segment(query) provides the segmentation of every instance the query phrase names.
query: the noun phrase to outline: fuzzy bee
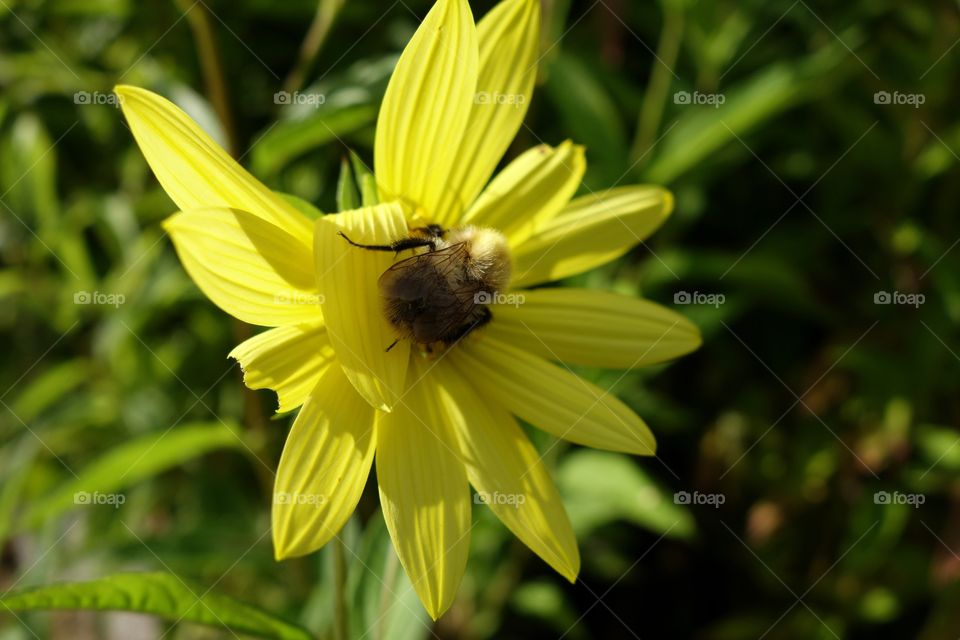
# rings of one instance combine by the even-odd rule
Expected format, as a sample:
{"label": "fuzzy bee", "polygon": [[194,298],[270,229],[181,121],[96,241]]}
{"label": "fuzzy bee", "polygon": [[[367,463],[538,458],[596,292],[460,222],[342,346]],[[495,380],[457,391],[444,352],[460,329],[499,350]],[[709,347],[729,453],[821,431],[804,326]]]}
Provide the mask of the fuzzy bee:
{"label": "fuzzy bee", "polygon": [[435,343],[450,345],[491,320],[492,314],[488,306],[509,283],[511,265],[507,242],[501,233],[492,229],[469,226],[447,231],[437,224],[411,230],[411,236],[383,245],[358,244],[344,234],[339,234],[352,245],[367,250],[398,252],[412,250],[418,253],[394,264],[381,275],[378,282],[386,318],[400,335],[388,348],[388,352],[400,339],[407,338],[428,348]]}

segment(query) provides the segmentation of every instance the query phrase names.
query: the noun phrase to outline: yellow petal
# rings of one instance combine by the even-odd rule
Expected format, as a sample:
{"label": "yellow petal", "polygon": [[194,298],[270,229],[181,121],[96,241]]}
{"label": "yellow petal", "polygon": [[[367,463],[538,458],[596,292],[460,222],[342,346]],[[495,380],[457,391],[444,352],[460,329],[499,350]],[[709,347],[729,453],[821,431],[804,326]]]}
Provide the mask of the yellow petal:
{"label": "yellow petal", "polygon": [[244,384],[251,389],[272,389],[277,393],[279,401],[278,412],[290,411],[301,405],[314,388],[322,372],[333,361],[334,353],[322,323],[311,325],[289,325],[268,330],[246,340],[234,348],[228,356],[239,361],[244,374]]}
{"label": "yellow petal", "polygon": [[431,374],[441,387],[440,400],[447,419],[454,427],[459,439],[469,480],[476,491],[474,501],[487,504],[504,524],[532,550],[571,582],[575,581],[579,568],[580,560],[573,529],[556,488],[539,454],[511,415],[498,404],[483,401],[452,365],[441,358]]}
{"label": "yellow petal", "polygon": [[338,366],[327,367],[297,416],[285,444],[277,472],[272,512],[272,527],[275,555],[278,560],[307,554],[321,547],[339,531],[353,512],[361,495],[371,467],[376,439],[374,409],[354,391]]}
{"label": "yellow petal", "polygon": [[673,206],[672,194],[663,188],[654,186],[628,186],[595,193],[574,200],[555,217],[539,225],[531,236],[513,247],[513,286],[521,287],[564,278],[599,266],[622,255],[657,229],[671,213]]}
{"label": "yellow petal", "polygon": [[139,87],[120,85],[114,88],[136,141],[162,187],[181,210],[222,207],[244,210],[282,228],[309,249],[312,245],[312,224],[307,218],[249,174],[220,147],[183,111],[161,96]]}
{"label": "yellow petal", "polygon": [[557,437],[595,448],[645,455],[654,455],[656,446],[654,436],[641,418],[611,394],[568,371],[524,350],[516,348],[489,335],[483,335],[474,340],[463,342],[447,356],[463,374],[467,376],[487,401],[501,404],[510,412],[537,427]]}
{"label": "yellow petal", "polygon": [[310,250],[283,229],[245,211],[217,208],[178,212],[164,221],[164,228],[170,235],[182,263],[190,276],[207,297],[223,310],[237,318],[251,324],[273,326],[318,321],[320,313]]}
{"label": "yellow petal", "polygon": [[[477,25],[479,45],[479,76],[471,112],[457,156],[461,159],[455,163],[448,182],[465,204],[471,203],[486,183],[513,139],[523,120],[530,102],[537,73],[537,57],[539,50],[540,0],[502,0]],[[452,223],[456,219],[443,219],[441,223]]]}
{"label": "yellow petal", "polygon": [[467,206],[451,187],[449,182],[454,163],[464,161],[457,154],[472,107],[478,72],[478,50],[476,29],[467,0],[438,0],[403,51],[388,85],[378,118],[375,142],[375,169],[381,201],[400,200],[413,215],[440,222],[457,217]]}
{"label": "yellow petal", "polygon": [[315,245],[318,284],[321,297],[321,306],[329,337],[345,373],[360,394],[376,408],[389,412],[402,392],[409,358],[410,344],[404,339],[388,352],[386,350],[398,336],[384,316],[378,284],[379,277],[394,261],[393,253],[368,250],[352,246],[339,234],[343,233],[354,242],[366,244],[385,244],[408,235],[401,207],[396,203],[384,203],[376,206],[325,216],[317,221]]}
{"label": "yellow petal", "polygon": [[568,203],[580,184],[586,167],[583,147],[566,140],[556,148],[544,144],[530,149],[515,159],[494,178],[463,218],[463,223],[496,228],[505,234],[512,246],[519,245],[543,222],[556,216]]}
{"label": "yellow petal", "polygon": [[[413,385],[391,414],[378,414],[376,467],[382,509],[387,527],[401,563],[428,613],[436,619],[451,605],[465,570],[468,556],[471,510],[466,472],[458,450],[458,443],[437,403],[428,377]],[[411,369],[410,376],[417,375],[417,370]]]}
{"label": "yellow petal", "polygon": [[648,301],[606,292],[583,289],[553,288],[524,291],[517,294],[518,305],[498,305],[494,310],[496,321],[485,331],[499,339],[548,359],[586,366],[629,369],[668,361],[695,350],[702,343],[698,329],[682,316],[666,308]]}

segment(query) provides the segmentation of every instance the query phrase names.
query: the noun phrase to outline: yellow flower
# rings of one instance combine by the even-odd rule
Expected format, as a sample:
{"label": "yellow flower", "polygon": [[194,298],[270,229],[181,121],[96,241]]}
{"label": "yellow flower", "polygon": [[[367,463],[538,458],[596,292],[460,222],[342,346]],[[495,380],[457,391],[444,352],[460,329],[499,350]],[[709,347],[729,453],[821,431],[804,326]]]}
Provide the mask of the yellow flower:
{"label": "yellow flower", "polygon": [[[250,324],[274,327],[239,345],[231,354],[243,365],[247,387],[277,391],[280,412],[302,406],[288,437],[278,469],[272,523],[277,559],[312,553],[336,535],[356,507],[375,457],[383,514],[399,558],[429,614],[435,619],[450,606],[467,563],[472,502],[486,502],[505,525],[551,566],[572,582],[579,571],[579,555],[569,519],[541,458],[517,422],[517,417],[559,438],[602,449],[652,456],[656,443],[646,424],[612,394],[574,375],[564,364],[627,369],[669,360],[697,348],[700,338],[695,327],[677,314],[652,303],[610,293],[580,289],[520,289],[577,274],[618,257],[655,230],[672,211],[670,192],[651,186],[620,187],[571,200],[585,171],[584,149],[569,142],[530,149],[489,179],[524,119],[536,76],[540,14],[538,0],[504,0],[475,25],[467,0],[438,0],[404,51],[388,86],[376,128],[375,169],[381,204],[322,217],[314,224],[241,168],[173,104],[141,88],[117,87],[131,130],[158,179],[180,210],[164,224],[188,273],[207,296],[226,312]],[[466,224],[498,229],[506,238],[513,258],[510,291],[521,304],[492,304],[493,321],[443,352],[427,358],[406,339],[385,351],[397,336],[382,312],[377,279],[397,258],[350,246],[338,232],[366,245],[390,243],[431,222],[451,229]]]}

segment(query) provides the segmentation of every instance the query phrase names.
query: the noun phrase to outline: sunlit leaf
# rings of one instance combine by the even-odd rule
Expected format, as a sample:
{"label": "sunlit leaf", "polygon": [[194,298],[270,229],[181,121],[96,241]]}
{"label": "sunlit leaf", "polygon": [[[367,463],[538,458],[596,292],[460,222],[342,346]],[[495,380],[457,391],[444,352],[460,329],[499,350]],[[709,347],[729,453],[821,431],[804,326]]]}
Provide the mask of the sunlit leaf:
{"label": "sunlit leaf", "polygon": [[694,534],[695,527],[692,515],[685,507],[675,504],[672,494],[657,484],[636,464],[627,455],[583,449],[572,452],[562,460],[557,473],[557,480],[573,525],[579,537],[602,525],[619,520],[629,521],[660,534],[675,538],[688,539]]}
{"label": "sunlit leaf", "polygon": [[237,633],[249,634],[257,637],[281,640],[311,640],[312,636],[304,630],[253,606],[227,596],[211,592],[204,586],[187,582],[175,575],[157,572],[118,574],[86,582],[56,584],[12,592],[0,597],[0,602],[6,609],[16,611],[62,609],[77,609],[139,612],[155,615],[175,623],[184,621],[225,628]]}
{"label": "sunlit leaf", "polygon": [[124,489],[210,451],[227,448],[242,448],[242,441],[235,428],[220,422],[187,424],[157,433],[152,433],[114,447],[72,476],[48,495],[32,504],[20,523],[26,527],[35,526],[71,508],[100,505],[98,496],[106,496],[103,504],[117,503],[115,496]]}

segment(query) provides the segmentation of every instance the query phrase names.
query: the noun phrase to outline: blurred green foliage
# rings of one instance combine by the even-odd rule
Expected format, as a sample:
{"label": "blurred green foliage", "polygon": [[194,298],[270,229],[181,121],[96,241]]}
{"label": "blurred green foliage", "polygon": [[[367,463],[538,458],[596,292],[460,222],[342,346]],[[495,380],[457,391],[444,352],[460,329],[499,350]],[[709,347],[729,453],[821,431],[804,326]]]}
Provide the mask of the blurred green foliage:
{"label": "blurred green foliage", "polygon": [[[960,634],[960,509],[957,383],[960,379],[960,225],[956,216],[960,130],[955,111],[960,13],[955,3],[854,0],[846,3],[545,0],[541,85],[510,155],[541,141],[556,144],[569,136],[589,149],[583,192],[639,181],[666,183],[678,196],[675,215],[655,238],[616,263],[576,279],[581,284],[642,295],[665,304],[712,295],[716,304],[677,305],[704,330],[705,347],[676,365],[631,372],[583,371],[630,403],[659,434],[659,458],[642,460],[555,444],[539,433],[578,533],[584,564],[579,583],[570,586],[522,548],[484,508],[476,509],[470,567],[456,605],[433,629],[439,637],[905,638],[950,639]],[[336,568],[331,551],[280,564],[273,561],[269,533],[270,484],[290,418],[271,419],[274,397],[243,390],[238,368],[224,355],[251,331],[213,307],[188,280],[158,223],[175,208],[155,182],[108,92],[117,81],[149,87],[175,100],[269,185],[326,211],[370,198],[371,143],[378,104],[398,53],[430,5],[426,0],[385,3],[340,1],[132,2],[125,0],[4,0],[0,5],[0,585],[0,638],[182,638],[330,636]],[[351,637],[425,638],[432,628],[396,562],[371,490],[345,533]],[[79,606],[151,612],[151,618],[29,609]],[[299,90],[326,98],[322,105],[277,104],[276,92]],[[123,504],[97,504],[96,493],[123,496]],[[89,582],[84,588],[41,588],[62,581]],[[494,3],[478,0],[471,5],[478,16]],[[340,178],[351,165],[360,185]],[[140,579],[104,576],[147,571]]]}

